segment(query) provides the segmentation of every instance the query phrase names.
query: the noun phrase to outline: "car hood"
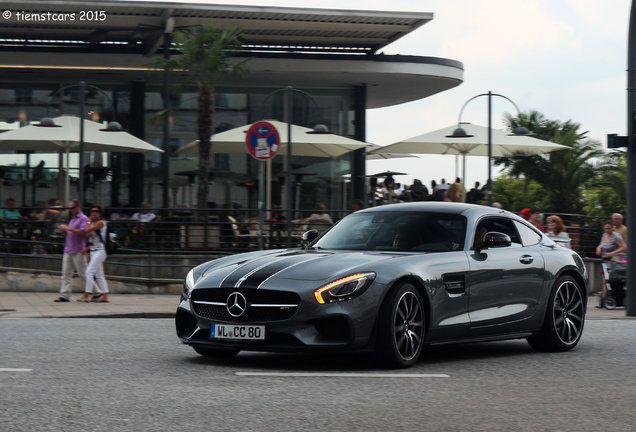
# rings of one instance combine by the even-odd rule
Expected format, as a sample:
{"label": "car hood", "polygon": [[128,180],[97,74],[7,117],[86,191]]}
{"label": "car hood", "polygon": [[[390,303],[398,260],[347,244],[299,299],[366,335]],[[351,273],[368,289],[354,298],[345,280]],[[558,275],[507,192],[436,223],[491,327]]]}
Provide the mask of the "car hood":
{"label": "car hood", "polygon": [[387,254],[368,252],[296,250],[278,250],[276,251],[266,251],[236,255],[209,262],[199,267],[200,275],[195,281],[195,288],[209,288],[213,287],[224,288],[261,288],[282,279],[289,280],[319,281],[341,277],[353,272],[364,271],[370,271],[375,268],[377,264],[387,261]]}

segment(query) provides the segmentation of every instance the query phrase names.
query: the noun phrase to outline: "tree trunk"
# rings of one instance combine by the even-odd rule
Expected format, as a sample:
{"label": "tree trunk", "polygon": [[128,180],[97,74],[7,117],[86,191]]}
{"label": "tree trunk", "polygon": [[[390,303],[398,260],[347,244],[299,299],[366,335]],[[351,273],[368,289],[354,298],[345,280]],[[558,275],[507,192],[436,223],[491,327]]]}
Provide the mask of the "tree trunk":
{"label": "tree trunk", "polygon": [[200,221],[204,221],[206,217],[206,210],[208,206],[209,177],[210,167],[211,137],[213,129],[214,97],[214,88],[207,84],[203,84],[199,89],[198,102],[198,117],[197,121],[199,145],[199,167],[197,197],[197,206],[200,210],[196,218]]}

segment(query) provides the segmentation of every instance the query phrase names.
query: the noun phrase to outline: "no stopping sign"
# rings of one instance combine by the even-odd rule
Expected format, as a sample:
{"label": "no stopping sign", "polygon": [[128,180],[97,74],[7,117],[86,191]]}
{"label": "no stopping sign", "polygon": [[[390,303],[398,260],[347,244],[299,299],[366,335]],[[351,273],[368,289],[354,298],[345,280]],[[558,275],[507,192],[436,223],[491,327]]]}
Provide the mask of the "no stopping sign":
{"label": "no stopping sign", "polygon": [[246,146],[248,151],[251,156],[258,160],[267,160],[273,158],[278,152],[280,148],[280,136],[276,128],[268,122],[260,121],[251,125],[246,135]]}

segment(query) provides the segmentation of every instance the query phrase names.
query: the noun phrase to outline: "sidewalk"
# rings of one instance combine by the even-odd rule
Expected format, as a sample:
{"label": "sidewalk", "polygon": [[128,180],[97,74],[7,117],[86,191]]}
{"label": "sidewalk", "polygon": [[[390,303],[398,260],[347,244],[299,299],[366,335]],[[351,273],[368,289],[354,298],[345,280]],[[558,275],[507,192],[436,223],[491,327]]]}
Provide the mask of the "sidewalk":
{"label": "sidewalk", "polygon": [[[0,292],[0,318],[153,318],[174,318],[180,296],[173,294],[110,294],[110,303],[80,303],[75,301],[80,295],[74,295],[70,303],[57,303],[52,301],[60,295],[49,292]],[[619,319],[636,319],[636,317],[627,317],[625,308],[618,308],[614,310],[598,309],[594,307],[597,303],[597,297],[591,297],[588,303],[588,311],[585,319],[592,320]]]}
{"label": "sidewalk", "polygon": [[141,318],[174,318],[177,307],[180,299],[180,295],[170,294],[109,294],[109,303],[81,303],[76,301],[81,295],[73,295],[70,302],[58,303],[52,301],[59,297],[59,293],[43,292],[0,292],[0,318]]}

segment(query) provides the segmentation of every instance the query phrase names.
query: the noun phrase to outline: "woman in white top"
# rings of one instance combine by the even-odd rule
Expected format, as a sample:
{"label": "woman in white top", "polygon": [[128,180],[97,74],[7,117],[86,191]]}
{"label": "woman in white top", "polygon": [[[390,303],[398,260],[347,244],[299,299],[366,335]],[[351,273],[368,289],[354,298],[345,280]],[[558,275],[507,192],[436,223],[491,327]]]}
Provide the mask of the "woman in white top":
{"label": "woman in white top", "polygon": [[566,228],[562,220],[559,216],[554,215],[547,217],[548,229],[547,235],[558,244],[564,247],[571,249],[571,240],[569,236],[566,231]]}
{"label": "woman in white top", "polygon": [[103,210],[101,206],[95,205],[91,209],[90,217],[85,230],[88,240],[90,259],[85,272],[86,278],[86,283],[84,295],[79,301],[83,301],[88,302],[93,286],[93,278],[95,278],[103,294],[99,297],[93,298],[92,302],[109,302],[108,296],[109,294],[108,286],[105,278],[103,264],[107,256],[104,243],[107,235],[107,228]]}

